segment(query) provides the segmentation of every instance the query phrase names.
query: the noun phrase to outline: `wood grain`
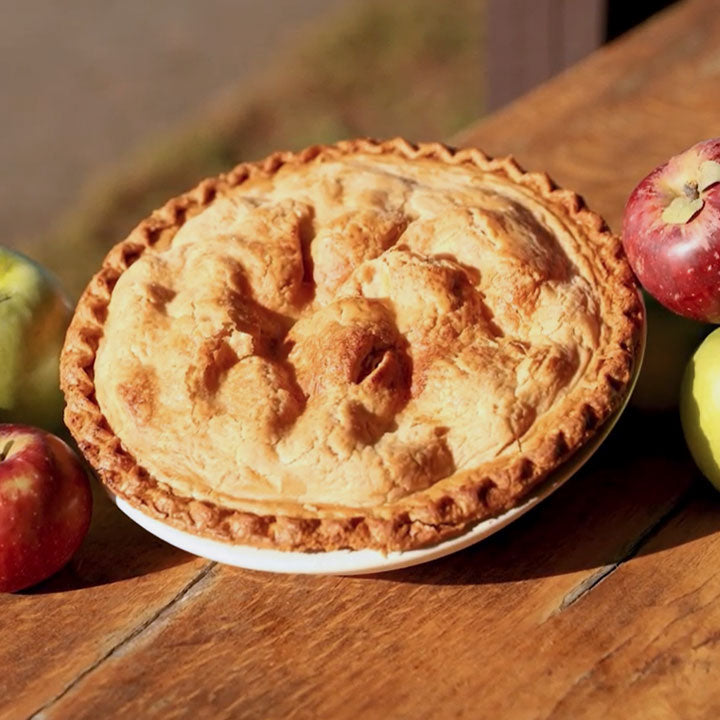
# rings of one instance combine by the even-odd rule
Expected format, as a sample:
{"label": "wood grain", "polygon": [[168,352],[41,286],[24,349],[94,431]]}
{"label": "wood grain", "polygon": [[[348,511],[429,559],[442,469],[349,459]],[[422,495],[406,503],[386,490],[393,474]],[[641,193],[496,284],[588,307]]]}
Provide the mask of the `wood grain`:
{"label": "wood grain", "polygon": [[[693,495],[690,505],[642,547],[642,551],[633,561],[622,565],[611,577],[557,618],[547,632],[553,636],[563,638],[564,652],[574,663],[572,682],[555,695],[553,709],[546,717],[555,719],[608,718],[720,718],[720,685],[716,680],[720,660],[720,501],[715,491],[704,483]],[[540,665],[549,666],[555,658],[542,650],[536,658]]]}
{"label": "wood grain", "polygon": [[98,663],[114,648],[120,645],[138,629],[154,619],[157,614],[201,578],[209,562],[192,557],[157,540],[119,513],[101,490],[95,493],[95,507],[91,529],[84,544],[68,567],[49,581],[25,594],[0,596],[0,626],[2,633],[0,650],[0,717],[4,720],[26,717],[60,694],[80,676]]}
{"label": "wood grain", "polygon": [[[0,650],[0,717],[93,718],[113,716],[179,718],[375,718],[711,718],[719,715],[720,627],[720,503],[697,476],[684,451],[676,418],[628,414],[590,465],[548,501],[503,532],[469,550],[425,566],[369,578],[293,577],[244,572],[193,560],[154,541],[106,505],[98,512],[90,539],[71,571],[33,594],[0,598],[4,642]],[[581,191],[617,228],[625,196],[636,181],[664,157],[704,137],[720,134],[720,15],[717,1],[686,2],[469,131],[461,138],[497,154],[514,153],[528,168],[549,170],[562,183]]]}
{"label": "wood grain", "polygon": [[637,182],[658,164],[701,139],[720,134],[720,4],[714,0],[681,3],[612,44],[595,52],[590,58],[456,137],[458,144],[479,146],[492,155],[512,154],[529,169],[546,170],[560,183],[581,192],[614,229],[619,229],[625,200]]}
{"label": "wood grain", "polygon": [[[455,556],[420,567],[370,578],[277,577],[216,567],[200,592],[176,607],[172,615],[137,637],[121,655],[113,656],[87,676],[49,710],[48,717],[95,718],[111,705],[129,716],[189,717],[202,710],[207,717],[244,717],[257,718],[456,717],[501,716],[514,705],[519,708],[531,697],[550,711],[558,696],[572,687],[580,668],[571,657],[553,687],[516,686],[518,676],[535,666],[536,643],[544,644],[549,655],[558,650],[545,629],[581,600],[591,586],[636,550],[638,539],[662,522],[691,487],[696,475],[669,432],[664,441],[677,452],[661,460],[632,456],[629,449],[639,442],[647,455],[657,441],[656,433],[632,439],[638,416],[629,416],[590,466],[538,509],[497,536]],[[544,674],[549,667],[537,665],[537,672]]]}

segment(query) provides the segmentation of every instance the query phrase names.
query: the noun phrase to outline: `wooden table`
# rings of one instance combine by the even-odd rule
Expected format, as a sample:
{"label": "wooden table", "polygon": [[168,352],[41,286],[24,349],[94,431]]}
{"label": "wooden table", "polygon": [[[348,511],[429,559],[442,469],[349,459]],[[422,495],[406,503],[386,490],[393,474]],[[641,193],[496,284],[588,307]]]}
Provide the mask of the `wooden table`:
{"label": "wooden table", "polygon": [[[452,557],[416,568],[368,578],[275,576],[232,569],[189,556],[149,536],[99,498],[90,538],[64,573],[30,593],[0,597],[0,718],[213,717],[264,718],[719,718],[720,709],[720,499],[698,475],[685,454],[674,414],[654,418],[630,413],[590,465],[539,508],[489,540]],[[625,198],[637,180],[658,162],[697,140],[720,132],[720,3],[708,0],[681,4],[505,110],[469,129],[460,139],[499,154],[513,152],[528,168],[547,169],[561,183],[580,191],[617,229]]]}

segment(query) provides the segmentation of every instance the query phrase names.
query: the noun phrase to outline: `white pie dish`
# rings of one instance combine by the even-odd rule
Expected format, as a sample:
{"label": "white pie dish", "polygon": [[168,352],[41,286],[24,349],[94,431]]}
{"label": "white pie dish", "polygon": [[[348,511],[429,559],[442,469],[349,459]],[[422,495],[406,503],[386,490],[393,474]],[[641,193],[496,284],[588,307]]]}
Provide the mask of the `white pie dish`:
{"label": "white pie dish", "polygon": [[339,550],[323,552],[305,552],[283,551],[226,543],[201,537],[178,529],[146,515],[121,498],[110,494],[120,510],[148,532],[176,547],[201,557],[232,566],[275,573],[340,575],[356,575],[382,572],[399,569],[431,561],[461,550],[490,536],[530,510],[560,487],[580,469],[604,441],[620,417],[630,397],[641,368],[645,345],[646,328],[644,327],[633,376],[620,407],[606,422],[601,430],[564,465],[554,472],[519,504],[500,515],[479,522],[464,534],[424,548],[384,554],[375,550]]}

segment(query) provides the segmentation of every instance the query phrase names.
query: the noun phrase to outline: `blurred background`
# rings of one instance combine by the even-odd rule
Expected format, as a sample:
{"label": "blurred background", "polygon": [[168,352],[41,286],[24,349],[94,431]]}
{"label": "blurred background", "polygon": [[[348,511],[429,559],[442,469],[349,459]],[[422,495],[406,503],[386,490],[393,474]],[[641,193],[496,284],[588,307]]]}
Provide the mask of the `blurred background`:
{"label": "blurred background", "polygon": [[54,269],[71,295],[77,296],[109,248],[151,210],[203,178],[278,149],[291,149],[353,136],[405,136],[414,140],[451,140],[455,133],[524,93],[668,5],[668,0],[337,0],[29,0],[0,0],[0,88],[3,97],[0,119],[0,220],[4,232],[0,243],[19,249]]}

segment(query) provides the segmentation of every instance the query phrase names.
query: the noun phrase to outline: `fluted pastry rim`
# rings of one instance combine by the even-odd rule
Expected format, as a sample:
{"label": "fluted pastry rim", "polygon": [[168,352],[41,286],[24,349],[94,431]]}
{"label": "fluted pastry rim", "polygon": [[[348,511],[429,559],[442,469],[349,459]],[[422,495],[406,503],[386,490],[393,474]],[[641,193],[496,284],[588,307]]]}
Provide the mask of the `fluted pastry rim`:
{"label": "fluted pastry rim", "polygon": [[[345,548],[358,549],[403,550],[428,545],[459,534],[477,522],[512,507],[591,438],[623,402],[637,361],[644,314],[635,279],[624,257],[620,241],[576,193],[557,187],[546,174],[525,172],[512,157],[492,158],[475,148],[455,149],[439,143],[414,143],[398,138],[382,142],[368,139],[345,141],[332,145],[311,147],[299,152],[277,152],[258,162],[242,163],[228,173],[202,182],[189,192],[174,198],[138,225],[128,238],[112,249],[82,295],[67,334],[61,360],[61,383],[66,399],[65,422],[85,456],[110,491],[144,513],[183,530],[225,542],[288,550],[318,551]],[[556,427],[532,453],[518,453],[478,472],[463,471],[454,483],[444,483],[441,491],[432,488],[407,500],[377,508],[349,509],[347,513],[304,512],[297,514],[240,511],[176,493],[168,484],[158,481],[143,467],[142,458],[133,458],[110,428],[97,401],[94,380],[94,363],[113,289],[120,275],[150,247],[166,244],[185,221],[223,195],[251,178],[270,177],[281,168],[358,153],[379,154],[411,160],[420,158],[455,165],[471,165],[515,183],[548,201],[556,214],[581,227],[593,243],[596,261],[604,266],[613,282],[603,289],[612,299],[613,314],[602,319],[610,329],[603,367],[596,384],[571,412],[557,418]]]}

